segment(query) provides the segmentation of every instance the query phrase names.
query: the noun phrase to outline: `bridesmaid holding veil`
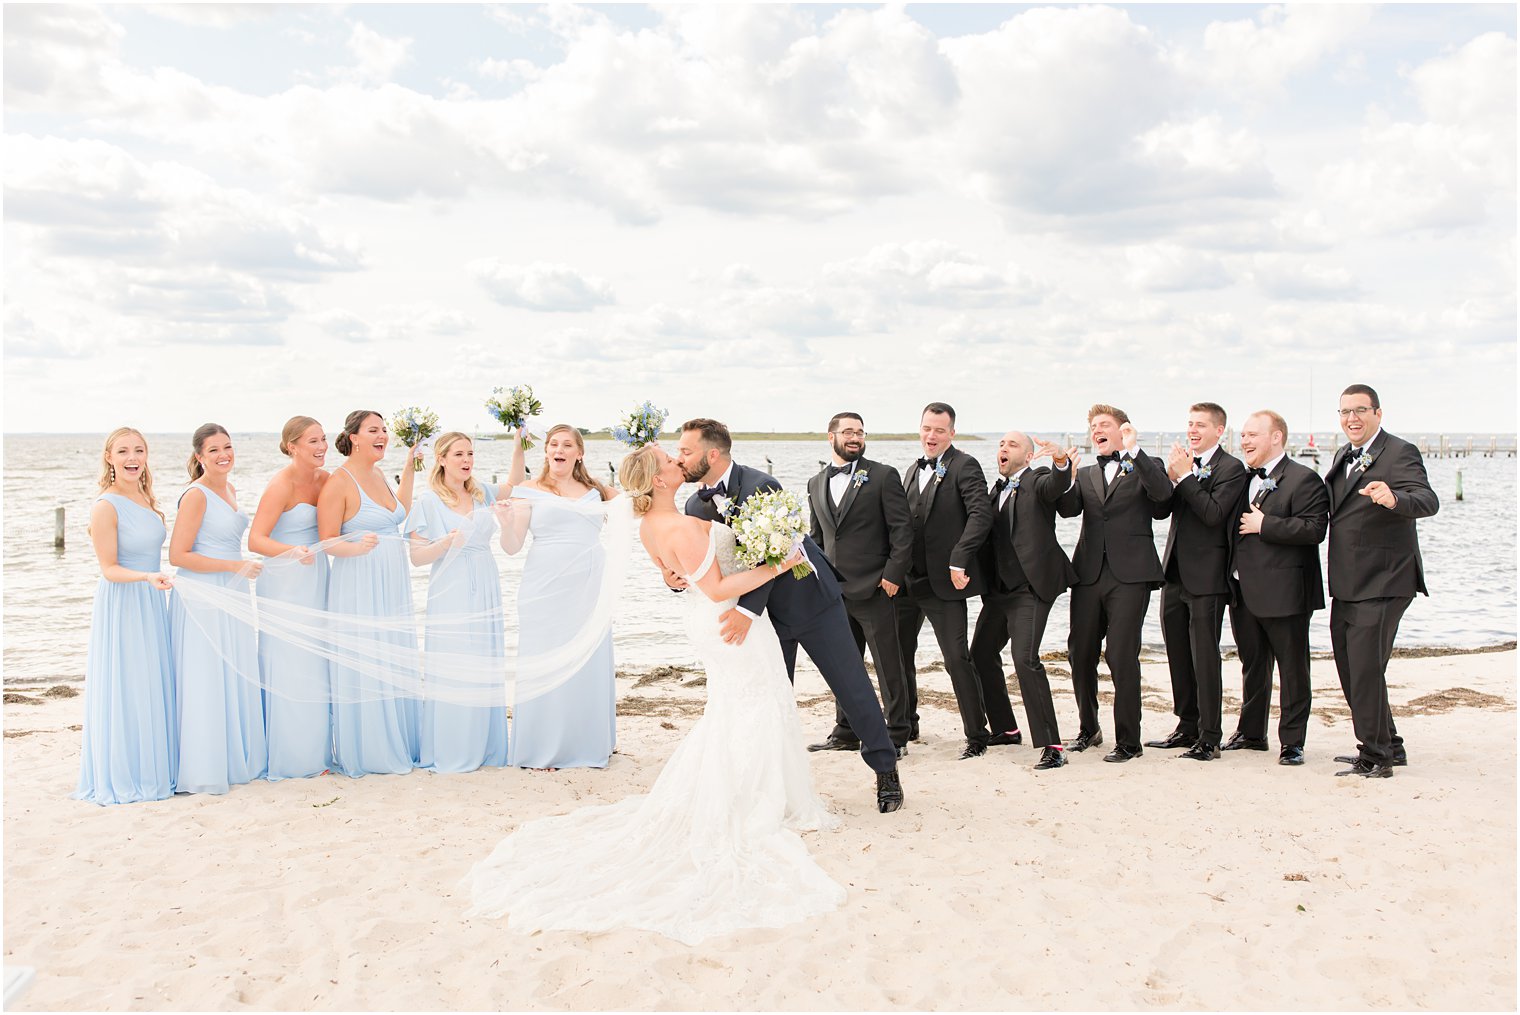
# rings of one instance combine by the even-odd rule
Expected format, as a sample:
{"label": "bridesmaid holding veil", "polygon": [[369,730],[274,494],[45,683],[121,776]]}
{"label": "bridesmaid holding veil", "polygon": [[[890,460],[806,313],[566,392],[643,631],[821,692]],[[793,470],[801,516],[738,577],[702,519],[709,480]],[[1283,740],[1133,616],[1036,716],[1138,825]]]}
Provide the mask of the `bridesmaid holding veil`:
{"label": "bridesmaid holding veil", "polygon": [[173,794],[176,760],[172,670],[167,603],[163,594],[173,583],[160,569],[167,526],[154,498],[147,443],[139,431],[124,427],[113,431],[105,442],[99,486],[102,493],[91,508],[89,532],[101,569],[93,610],[86,670],[80,776],[74,798],[102,805],[164,799]]}
{"label": "bridesmaid holding veil", "polygon": [[[329,443],[321,423],[308,416],[295,416],[285,423],[278,448],[292,461],[273,476],[260,499],[249,533],[249,550],[267,557],[290,556],[268,563],[257,584],[259,597],[318,610],[326,609],[329,568],[326,555],[309,549],[318,542],[317,500],[330,475],[323,468]],[[326,658],[261,631],[257,650],[265,697],[268,744],[268,780],[317,776],[332,766],[329,669]]]}
{"label": "bridesmaid holding veil", "polygon": [[[593,499],[610,500],[617,493],[591,477],[584,464],[584,442],[577,428],[560,423],[549,430],[544,442],[545,458],[539,478],[516,488],[514,498],[497,505],[502,524],[501,546],[512,555],[522,550],[528,532],[534,537],[524,565],[519,592],[519,655],[526,657],[548,652],[570,635],[567,628],[591,609],[597,595],[604,564],[604,551],[600,541],[600,521],[576,512],[552,510],[555,498],[582,503]],[[582,668],[560,686],[536,698],[514,702],[508,764],[526,768],[606,767],[615,747],[615,687],[611,632]],[[522,444],[514,441],[513,476],[522,475]]]}
{"label": "bridesmaid holding veil", "polygon": [[[399,493],[393,493],[380,465],[390,440],[382,415],[367,409],[349,413],[334,446],[347,459],[326,482],[317,499],[318,535],[324,541],[348,537],[325,548],[332,559],[328,591],[328,609],[334,614],[409,619],[412,615],[409,567],[399,529],[410,508],[414,473],[410,452],[403,467]],[[416,698],[402,696],[394,683],[386,681],[381,673],[365,673],[335,661],[331,665],[334,769],[355,778],[371,773],[399,774],[410,770],[419,760],[419,712]],[[409,631],[374,632],[373,639],[415,651],[415,636]],[[397,681],[413,684],[416,673],[396,673]],[[393,665],[382,658],[371,665],[383,668]]]}
{"label": "bridesmaid holding veil", "polygon": [[[405,527],[411,535],[411,560],[414,565],[431,565],[423,676],[433,686],[442,685],[480,696],[503,686],[505,652],[500,577],[490,544],[496,527],[489,505],[496,497],[496,488],[475,478],[473,441],[462,432],[447,432],[434,441],[435,463],[429,474],[428,488],[418,492]],[[505,705],[472,705],[429,698],[421,708],[420,767],[455,774],[506,765],[508,726]]]}
{"label": "bridesmaid holding veil", "polygon": [[[170,597],[171,642],[177,683],[176,700],[179,746],[176,792],[223,794],[233,785],[264,777],[267,765],[267,746],[255,633],[247,624],[220,611],[188,603],[177,589]],[[233,442],[224,427],[208,422],[193,433],[193,453],[187,465],[192,484],[182,493],[170,543],[169,562],[179,569],[179,582],[205,582],[236,590],[260,574],[262,563],[243,558],[242,539],[250,519],[237,505],[235,489],[228,480],[234,464]]]}

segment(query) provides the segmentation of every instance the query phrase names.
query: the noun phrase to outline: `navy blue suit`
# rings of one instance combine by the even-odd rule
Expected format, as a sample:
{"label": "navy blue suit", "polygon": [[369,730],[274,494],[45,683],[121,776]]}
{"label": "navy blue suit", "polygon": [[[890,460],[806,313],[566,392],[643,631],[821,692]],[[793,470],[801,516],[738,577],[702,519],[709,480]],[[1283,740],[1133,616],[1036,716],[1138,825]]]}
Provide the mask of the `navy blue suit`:
{"label": "navy blue suit", "polygon": [[[810,537],[805,537],[803,547],[814,572],[799,580],[786,573],[739,598],[739,605],[757,616],[767,613],[780,642],[789,676],[793,674],[799,644],[818,667],[853,730],[861,739],[863,760],[877,773],[896,769],[896,750],[891,740],[880,705],[851,632],[838,577],[824,553]],[[736,510],[752,493],[783,488],[773,476],[734,462],[729,473],[726,495]],[[704,500],[695,493],[687,500],[684,512],[690,516],[727,523],[728,519],[720,517],[715,501]]]}

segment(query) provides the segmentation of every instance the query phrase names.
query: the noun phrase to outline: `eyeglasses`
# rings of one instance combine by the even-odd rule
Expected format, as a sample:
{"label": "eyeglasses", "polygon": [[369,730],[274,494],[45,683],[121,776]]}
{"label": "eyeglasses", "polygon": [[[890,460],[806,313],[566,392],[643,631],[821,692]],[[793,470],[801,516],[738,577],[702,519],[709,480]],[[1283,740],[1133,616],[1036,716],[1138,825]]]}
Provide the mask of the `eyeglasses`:
{"label": "eyeglasses", "polygon": [[1355,407],[1337,410],[1338,414],[1341,419],[1346,419],[1354,415],[1358,417],[1364,417],[1377,410],[1372,406],[1358,406]]}
{"label": "eyeglasses", "polygon": [[867,435],[866,431],[851,429],[849,430],[841,430],[832,432],[845,439],[864,439]]}

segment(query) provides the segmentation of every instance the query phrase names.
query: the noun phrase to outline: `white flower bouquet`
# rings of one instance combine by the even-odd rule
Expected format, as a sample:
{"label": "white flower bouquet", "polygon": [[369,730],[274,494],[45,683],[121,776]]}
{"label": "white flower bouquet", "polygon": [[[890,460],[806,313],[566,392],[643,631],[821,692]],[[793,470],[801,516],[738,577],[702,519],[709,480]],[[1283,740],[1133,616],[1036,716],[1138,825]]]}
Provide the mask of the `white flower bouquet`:
{"label": "white flower bouquet", "polygon": [[626,414],[610,431],[613,438],[634,451],[658,441],[661,430],[668,416],[668,410],[655,408],[647,399],[643,404]]}
{"label": "white flower bouquet", "polygon": [[[415,449],[429,440],[439,432],[439,419],[437,414],[431,410],[413,406],[404,408],[394,413],[389,422],[390,430],[403,445],[410,449]],[[413,465],[414,471],[422,471],[424,464],[421,458],[414,458]]]}
{"label": "white flower bouquet", "polygon": [[[764,564],[775,566],[787,560],[801,543],[807,532],[807,525],[802,505],[794,493],[783,490],[757,492],[746,499],[731,524],[736,536],[738,560],[752,568]],[[812,567],[804,561],[791,568],[794,578],[801,579],[811,573]]]}
{"label": "white flower bouquet", "polygon": [[533,446],[532,435],[527,429],[528,421],[542,412],[542,404],[534,395],[531,386],[522,385],[509,388],[495,387],[491,398],[486,401],[485,408],[502,425],[512,432],[523,430],[522,446],[525,451]]}

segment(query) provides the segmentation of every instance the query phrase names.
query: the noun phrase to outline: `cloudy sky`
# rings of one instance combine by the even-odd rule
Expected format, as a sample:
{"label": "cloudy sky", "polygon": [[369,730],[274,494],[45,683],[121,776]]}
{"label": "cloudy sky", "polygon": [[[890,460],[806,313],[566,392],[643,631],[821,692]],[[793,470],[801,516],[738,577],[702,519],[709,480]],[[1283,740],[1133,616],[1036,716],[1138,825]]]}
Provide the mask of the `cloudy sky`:
{"label": "cloudy sky", "polygon": [[913,428],[925,400],[952,401],[967,431],[1080,429],[1091,401],[1124,405],[1142,429],[1177,429],[1194,399],[1281,410],[1294,428],[1333,429],[1337,391],[1355,379],[1380,388],[1392,431],[1516,429],[1516,12],[1514,6],[799,6],[793,7],[7,6],[4,12],[5,431],[188,430],[210,418],[237,430],[273,430],[295,412],[337,424],[348,408],[432,405],[452,428],[488,427],[481,404],[494,384],[532,383],[552,418],[595,428],[644,399],[748,429],[820,428],[836,409],[855,408],[875,431]]}

